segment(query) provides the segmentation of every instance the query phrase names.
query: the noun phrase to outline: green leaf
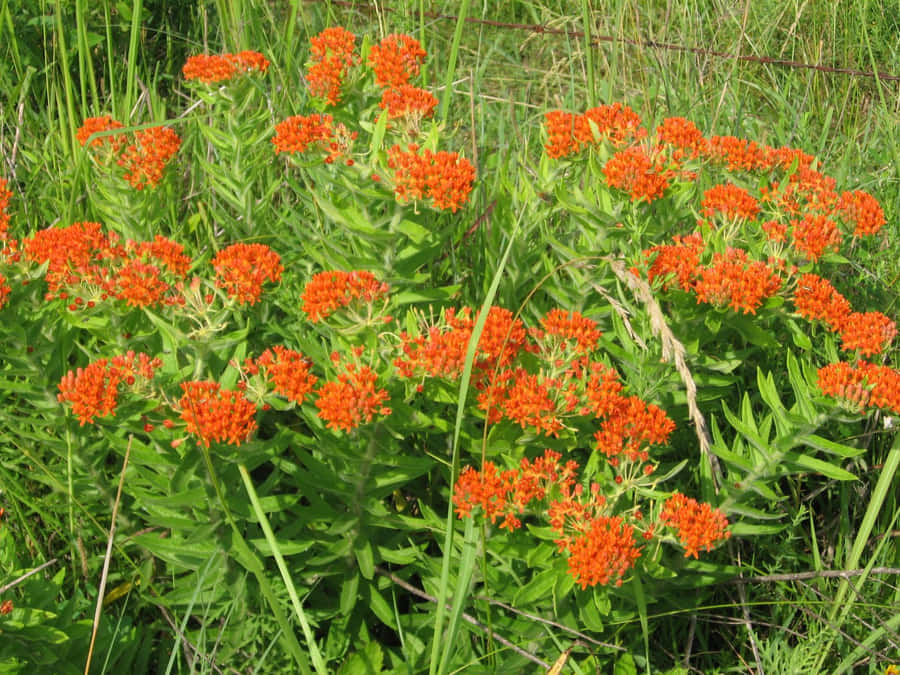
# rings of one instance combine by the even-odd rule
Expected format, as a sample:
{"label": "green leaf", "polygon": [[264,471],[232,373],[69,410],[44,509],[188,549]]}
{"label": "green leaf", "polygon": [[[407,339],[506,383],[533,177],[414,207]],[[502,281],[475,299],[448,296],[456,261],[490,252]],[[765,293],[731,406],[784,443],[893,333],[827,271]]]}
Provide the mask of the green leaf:
{"label": "green leaf", "polygon": [[545,598],[550,596],[553,588],[557,580],[558,572],[554,569],[549,569],[541,572],[536,575],[523,587],[516,594],[513,604],[518,607],[530,606]]}
{"label": "green leaf", "polygon": [[339,608],[342,615],[347,616],[352,612],[356,605],[359,588],[360,575],[354,570],[345,580],[342,585],[339,604]]}
{"label": "green leaf", "polygon": [[633,657],[627,652],[617,658],[613,672],[613,675],[637,675],[637,669]]}
{"label": "green leaf", "polygon": [[855,475],[839,467],[822,460],[817,459],[804,454],[793,452],[784,452],[784,463],[793,465],[799,470],[803,470],[815,472],[836,480],[858,480]]}
{"label": "green leaf", "polygon": [[353,550],[363,577],[370,581],[374,577],[375,571],[374,554],[371,542],[367,538],[363,538],[365,533],[361,533],[354,541]]}

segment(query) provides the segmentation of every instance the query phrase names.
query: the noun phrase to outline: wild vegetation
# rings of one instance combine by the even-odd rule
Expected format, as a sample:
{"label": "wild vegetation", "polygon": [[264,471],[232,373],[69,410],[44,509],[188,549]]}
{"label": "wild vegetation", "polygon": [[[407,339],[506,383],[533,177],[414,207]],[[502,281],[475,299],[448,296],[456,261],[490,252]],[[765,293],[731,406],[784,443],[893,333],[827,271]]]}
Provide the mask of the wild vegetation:
{"label": "wild vegetation", "polygon": [[4,350],[0,363],[0,665],[4,672],[207,672],[892,673],[900,664],[898,505],[897,232],[900,178],[897,12],[873,3],[569,3],[570,15],[539,2],[353,3],[246,0],[109,2],[4,0],[0,6],[0,305]]}

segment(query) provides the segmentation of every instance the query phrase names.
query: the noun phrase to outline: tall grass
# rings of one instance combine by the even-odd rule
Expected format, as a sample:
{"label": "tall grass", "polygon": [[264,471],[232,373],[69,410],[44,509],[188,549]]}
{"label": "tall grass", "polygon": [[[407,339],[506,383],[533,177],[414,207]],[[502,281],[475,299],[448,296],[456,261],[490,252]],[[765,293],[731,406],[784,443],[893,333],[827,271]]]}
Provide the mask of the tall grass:
{"label": "tall grass", "polygon": [[[837,282],[854,304],[877,306],[897,316],[900,253],[900,81],[883,75],[900,76],[900,3],[851,0],[842,3],[724,2],[643,3],[634,1],[555,3],[527,0],[493,3],[399,1],[391,4],[246,0],[218,0],[172,18],[170,3],[0,0],[0,176],[10,177],[20,208],[16,215],[22,231],[92,215],[80,195],[89,190],[89,173],[77,164],[76,129],[85,117],[108,112],[134,124],[169,121],[183,94],[175,71],[187,53],[263,49],[273,62],[278,114],[292,114],[306,103],[301,74],[308,38],[327,25],[343,25],[361,35],[401,32],[419,35],[429,51],[429,80],[436,88],[449,145],[477,161],[479,180],[462,241],[430,272],[472,304],[519,306],[540,276],[554,269],[565,252],[552,223],[531,221],[517,206],[544,197],[528,193],[542,142],[539,130],[543,112],[551,108],[582,110],[596,103],[626,101],[650,124],[672,115],[691,117],[705,133],[732,134],[813,152],[838,181],[868,190],[883,204],[889,225],[879,245],[861,244],[854,261],[839,268]],[[859,441],[869,452],[855,466],[858,483],[818,480],[815,494],[787,479],[793,517],[785,538],[749,537],[734,548],[733,568],[761,579],[743,584],[746,596],[715,573],[682,581],[684,593],[660,600],[650,588],[634,587],[636,615],[597,623],[630,651],[632,669],[666,663],[674,672],[791,672],[786,664],[822,672],[834,654],[842,655],[836,672],[882,668],[897,643],[899,589],[870,570],[900,566],[896,542],[898,461],[897,421],[873,423]],[[54,448],[55,459],[9,431],[0,454],[26,456],[35,486],[22,487],[24,465],[0,462],[5,492],[31,509],[32,519],[19,514],[37,562],[59,554],[58,543],[33,523],[51,524],[66,539],[67,579],[58,591],[82,603],[71,614],[89,611],[93,581],[83,573],[103,557],[100,544],[85,544],[83,528],[104,532],[93,511],[81,506],[72,466],[82,445]],[[329,641],[372,638],[364,626],[350,626],[340,638],[316,633],[316,620],[327,618],[298,594],[244,465],[240,466],[254,512],[281,574],[282,586],[273,589],[262,573],[263,563],[235,527],[232,546],[258,575],[260,587],[273,610],[286,594],[295,616],[276,614],[273,620],[296,667],[325,673]],[[458,642],[476,639],[461,626],[477,565],[478,530],[470,523],[462,546],[455,542],[452,504],[443,518],[442,565],[439,571],[428,664],[411,665],[409,672],[451,673]],[[195,606],[204,594],[199,580],[179,622],[169,624],[143,606],[128,618],[136,646],[106,638],[106,647],[188,670],[176,657]],[[332,238],[324,228],[312,236],[285,202],[278,226],[296,261],[355,261],[366,253],[360,241]],[[238,220],[227,204],[200,196],[201,208],[171,203],[168,219],[201,242],[213,228],[205,207],[221,220]],[[515,624],[537,641],[551,639],[562,649],[572,643],[528,617],[516,617]],[[767,580],[772,574],[826,569],[854,574],[840,578]],[[577,303],[571,278],[562,276],[545,293]],[[871,76],[784,65],[771,59],[883,74]],[[569,599],[560,598],[557,619],[564,624],[578,616]],[[232,658],[254,639],[234,627]],[[459,471],[460,419],[453,431],[453,476]],[[145,564],[118,549],[122,568],[137,570]],[[60,369],[76,349],[57,348]],[[255,643],[253,655],[265,666],[268,652]],[[198,576],[228,571],[210,562]],[[757,659],[746,638],[749,633],[762,646]],[[293,618],[302,626],[303,645],[293,636]],[[563,672],[583,672],[573,656]],[[316,245],[297,243],[300,234],[316,239]],[[616,672],[633,672],[624,656]],[[159,67],[154,57],[165,54],[171,62]],[[68,484],[55,471],[64,465]]]}

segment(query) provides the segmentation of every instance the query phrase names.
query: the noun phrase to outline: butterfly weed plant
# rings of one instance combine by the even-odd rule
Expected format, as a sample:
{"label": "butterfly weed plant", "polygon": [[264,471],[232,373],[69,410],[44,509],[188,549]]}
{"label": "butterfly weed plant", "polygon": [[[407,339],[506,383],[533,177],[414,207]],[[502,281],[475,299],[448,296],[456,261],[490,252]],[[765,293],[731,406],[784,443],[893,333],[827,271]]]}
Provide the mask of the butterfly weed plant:
{"label": "butterfly weed plant", "polygon": [[[608,668],[632,643],[622,627],[647,616],[649,602],[735,575],[734,547],[780,530],[788,510],[785,482],[801,489],[810,475],[852,481],[864,448],[842,442],[839,429],[870,414],[900,414],[900,372],[879,360],[898,333],[891,316],[851,305],[828,277],[886,224],[881,206],[868,192],[840,188],[807,152],[705,133],[684,117],[647,124],[624,103],[543,115],[543,154],[521,157],[522,175],[497,213],[519,213],[521,228],[503,225],[514,274],[530,276],[530,288],[506,307],[465,284],[504,270],[465,270],[478,172],[449,121],[434,117],[439,99],[418,80],[427,52],[414,37],[394,33],[377,42],[333,26],[309,40],[302,96],[283,100],[273,83],[278,65],[259,52],[191,55],[182,68],[185,109],[174,117],[143,123],[101,115],[84,120],[76,138],[91,188],[79,200],[86,218],[23,231],[14,186],[0,178],[1,298],[9,344],[2,375],[8,416],[21,430],[3,435],[19,459],[5,458],[4,579],[29,566],[17,558],[42,526],[66,533],[69,582],[79,598],[94,597],[99,555],[84,540],[103,538],[117,474],[127,460],[103,623],[124,595],[133,606],[99,636],[119,669],[207,655],[240,671],[262,662],[268,672],[448,672],[483,660],[506,672],[558,660],[558,635],[589,632],[597,640],[579,643],[581,668]],[[70,604],[53,611],[23,583],[4,595],[0,619],[10,666],[40,662],[62,673],[83,655],[90,621]],[[66,497],[66,522],[38,523],[29,517],[32,499],[59,499]],[[174,629],[161,641],[138,630],[161,613]],[[188,656],[173,648],[176,622]],[[496,651],[502,637],[521,649]],[[440,623],[450,602],[449,637]],[[54,556],[50,543],[34,559]]]}

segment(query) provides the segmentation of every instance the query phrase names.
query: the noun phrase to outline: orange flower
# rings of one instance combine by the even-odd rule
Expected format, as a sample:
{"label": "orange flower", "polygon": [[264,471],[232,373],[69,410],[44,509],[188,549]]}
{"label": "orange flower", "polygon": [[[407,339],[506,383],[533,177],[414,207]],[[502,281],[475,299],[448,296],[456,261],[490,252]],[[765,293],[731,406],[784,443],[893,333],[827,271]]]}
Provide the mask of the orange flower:
{"label": "orange flower", "polygon": [[349,432],[363,424],[371,422],[375,415],[391,415],[391,409],[383,405],[390,397],[385,389],[376,389],[377,375],[367,366],[359,367],[352,363],[347,363],[337,382],[326,382],[317,391],[316,405],[319,409],[318,416],[327,422],[327,428]]}
{"label": "orange flower", "polygon": [[517,368],[512,381],[507,390],[507,396],[503,406],[504,413],[511,420],[517,423],[524,429],[529,426],[534,427],[536,432],[555,437],[559,437],[559,431],[564,428],[559,416],[555,396],[560,384],[557,380],[528,374],[523,368]]}
{"label": "orange flower", "polygon": [[898,333],[895,322],[882,313],[877,312],[852,312],[846,315],[839,328],[842,342],[842,349],[846,351],[859,350],[860,354],[866,356],[880,353],[889,346]]}
{"label": "orange flower", "polygon": [[724,163],[729,171],[735,171],[739,170],[752,171],[763,168],[766,164],[764,151],[758,144],[752,141],[731,136],[711,136],[708,140],[705,153],[708,158],[718,163]]}
{"label": "orange flower", "polygon": [[407,153],[395,145],[388,152],[388,166],[395,170],[394,179],[396,196],[399,202],[418,201],[426,198],[431,200],[434,208],[442,210],[449,209],[454,213],[467,202],[475,177],[475,170],[471,163],[456,153],[441,151],[435,153],[426,148],[420,156],[418,146],[410,143]]}
{"label": "orange flower", "polygon": [[765,299],[774,295],[779,291],[783,282],[780,276],[764,262],[748,260],[746,252],[742,249],[728,248],[725,254],[718,253],[714,255],[711,265],[698,269],[694,285],[698,303],[703,302],[721,306],[729,305],[734,311],[742,311],[746,314],[755,314]]}
{"label": "orange flower", "polygon": [[656,132],[659,141],[673,147],[672,155],[674,160],[679,161],[684,158],[695,158],[702,154],[706,147],[706,140],[701,132],[693,122],[682,117],[665,118],[661,125],[657,127]]}
{"label": "orange flower", "polygon": [[885,225],[886,221],[882,207],[874,197],[865,191],[858,190],[851,192],[843,192],[837,206],[838,215],[846,224],[854,226],[853,235],[857,237],[876,234]]}
{"label": "orange flower", "polygon": [[310,373],[311,362],[301,353],[277,345],[264,351],[255,361],[255,365],[264,371],[269,381],[273,383],[276,392],[299,405],[312,390],[318,379]]}
{"label": "orange flower", "polygon": [[14,608],[13,601],[11,600],[4,600],[0,606],[0,615],[6,615],[12,612]]}
{"label": "orange flower", "polygon": [[761,224],[761,228],[769,241],[776,243],[783,243],[786,241],[787,225],[774,220],[770,220]]}
{"label": "orange flower", "polygon": [[116,298],[123,300],[131,307],[148,307],[160,303],[170,286],[160,278],[160,271],[158,267],[135,260],[128,260],[118,271],[113,281],[113,292]]}
{"label": "orange flower", "polygon": [[680,541],[685,548],[685,557],[692,556],[696,559],[701,548],[710,551],[716,543],[729,538],[728,522],[723,513],[706,503],[700,503],[677,492],[666,501],[660,516],[660,523],[675,528]]}
{"label": "orange flower", "polygon": [[383,94],[379,106],[383,109],[387,109],[389,119],[406,118],[412,123],[417,125],[421,119],[431,117],[438,102],[435,96],[426,90],[406,84],[394,89],[386,89]]}
{"label": "orange flower", "polygon": [[596,448],[613,461],[614,466],[622,456],[625,460],[635,463],[649,460],[646,445],[651,444],[661,445],[666,443],[670,434],[675,428],[675,424],[662,409],[652,404],[648,404],[635,395],[626,398],[620,397],[615,401],[616,405],[611,410],[594,437],[597,442]]}
{"label": "orange flower", "polygon": [[272,140],[276,153],[304,153],[310,148],[327,155],[324,162],[329,163],[348,152],[353,141],[357,136],[357,132],[351,132],[342,124],[334,125],[332,116],[325,114],[314,114],[307,116],[291,116],[275,126],[276,133]]}
{"label": "orange flower", "polygon": [[138,377],[149,381],[163,362],[157,358],[151,359],[147,354],[130,351],[125,354],[108,359],[100,359],[91,363],[87,367],[68,372],[59,383],[58,401],[71,403],[74,415],[78,416],[81,427],[87,423],[93,423],[94,418],[115,415],[121,385],[134,386]]}
{"label": "orange flower", "polygon": [[599,516],[591,520],[585,533],[566,539],[562,547],[569,553],[568,562],[569,572],[582,589],[599,584],[604,585],[614,582],[616,586],[621,586],[624,576],[634,565],[636,559],[640,557],[640,551],[635,543],[632,526],[625,523],[622,517]]}
{"label": "orange flower", "polygon": [[225,57],[240,71],[247,73],[251,73],[255,72],[265,73],[270,65],[270,61],[262,54],[258,52],[249,50],[245,50],[235,54],[225,54]]}
{"label": "orange flower", "polygon": [[578,116],[572,113],[561,111],[550,111],[544,114],[544,125],[547,137],[547,141],[544,147],[548,157],[556,159],[575,154],[580,151],[580,143],[575,137],[575,127]]}
{"label": "orange flower", "polygon": [[473,509],[480,507],[484,516],[494,523],[498,517],[503,517],[501,528],[512,530],[522,527],[519,517],[532,501],[545,499],[552,485],[557,485],[566,492],[573,484],[577,464],[571,460],[564,465],[560,464],[561,454],[547,449],[544,454],[531,461],[526,458],[522,458],[518,469],[499,472],[494,463],[487,459],[480,472],[470,466],[463,470],[455,483],[453,499],[459,519],[471,516]]}
{"label": "orange flower", "polygon": [[[575,127],[575,138],[584,146],[605,140],[615,147],[622,148],[635,140],[639,140],[647,136],[647,130],[641,127],[641,119],[633,109],[617,102],[612,104],[604,105],[588,109],[581,117]],[[595,138],[594,129],[599,133],[600,139]]]}
{"label": "orange flower", "polygon": [[186,81],[197,80],[205,84],[211,84],[229,80],[241,73],[248,73],[256,71],[263,73],[267,71],[270,63],[261,53],[253,51],[243,51],[237,54],[207,55],[203,54],[189,56],[181,71]]}
{"label": "orange flower", "polygon": [[[108,116],[94,117],[85,119],[82,125],[77,132],[76,137],[80,144],[84,146],[92,134],[122,128],[123,124]],[[99,148],[109,143],[112,150],[115,154],[123,146],[125,141],[123,135],[114,134],[96,138],[91,141],[91,147],[95,148]]]}
{"label": "orange flower", "polygon": [[484,516],[490,519],[492,523],[507,510],[507,495],[512,491],[517,472],[513,470],[499,472],[493,462],[486,460],[480,473],[469,465],[459,476],[455,484],[453,500],[459,518],[470,516],[474,507],[481,507]]}
{"label": "orange flower", "polygon": [[59,292],[63,287],[84,283],[102,286],[106,283],[107,273],[101,263],[106,259],[114,258],[120,254],[115,233],[105,234],[102,230],[102,225],[94,222],[77,222],[67,227],[49,228],[37,232],[31,237],[22,241],[26,259],[39,264],[47,263],[46,279],[50,292]]}
{"label": "orange flower", "polygon": [[703,198],[701,202],[702,212],[710,222],[717,213],[727,220],[734,220],[738,219],[753,220],[758,214],[760,210],[758,202],[745,190],[731,183],[727,183],[715,186],[704,192]]}
{"label": "orange flower", "polygon": [[[412,377],[418,374],[430,377],[459,378],[463,369],[467,348],[475,322],[470,308],[463,308],[459,313],[452,307],[444,312],[442,324],[427,328],[427,334],[414,337],[404,333],[402,347],[405,357],[398,357],[394,362],[401,377]],[[524,345],[527,335],[520,320],[514,320],[511,311],[498,307],[491,307],[475,355],[474,367],[480,374],[492,370],[497,366],[502,368],[509,365]]]}
{"label": "orange flower", "polygon": [[157,234],[152,242],[135,242],[130,240],[126,242],[126,249],[131,255],[140,260],[159,262],[171,273],[182,277],[186,275],[192,263],[191,258],[184,254],[184,246]]}
{"label": "orange flower", "polygon": [[126,148],[118,161],[119,165],[125,169],[124,179],[136,189],[141,190],[147,187],[155,187],[162,178],[165,169],[169,161],[177,152],[181,143],[180,137],[169,127],[159,126],[137,131],[135,135],[137,143]]}
{"label": "orange flower", "polygon": [[0,310],[7,304],[9,296],[11,292],[11,288],[7,282],[8,280],[4,275],[0,274]]}
{"label": "orange flower", "polygon": [[829,281],[815,274],[809,273],[798,278],[793,300],[797,312],[809,320],[823,320],[831,330],[840,330],[851,311],[850,302],[833,287]]}
{"label": "orange flower", "polygon": [[361,270],[348,272],[336,270],[316,273],[305,287],[302,296],[302,308],[312,322],[322,321],[336,311],[356,303],[371,305],[377,301],[386,299],[389,289],[388,284],[377,280],[371,272]]}
{"label": "orange flower", "polygon": [[815,157],[806,153],[799,149],[786,147],[777,148],[763,147],[763,154],[764,155],[763,162],[764,168],[768,169],[779,168],[785,171],[790,171],[796,162],[796,169],[809,169],[815,160]]}
{"label": "orange flower", "polygon": [[583,413],[592,414],[596,417],[607,417],[620,407],[622,400],[620,394],[623,388],[617,372],[612,368],[598,362],[592,362],[590,367],[589,377],[585,388],[585,397],[589,406]]}
{"label": "orange flower", "polygon": [[848,363],[840,362],[830,364],[818,370],[818,386],[825,395],[837,398],[855,412],[862,413],[865,408],[880,408],[900,415],[900,372],[887,366],[875,364],[860,360],[855,367]]}
{"label": "orange flower", "polygon": [[699,265],[700,257],[705,248],[702,236],[698,231],[684,237],[677,235],[673,238],[674,244],[656,246],[644,252],[644,256],[648,259],[655,254],[653,261],[648,271],[648,279],[651,283],[658,277],[663,279],[662,290],[667,290],[670,284],[670,275],[674,275],[676,281],[683,290],[690,290]]}
{"label": "orange flower", "polygon": [[854,368],[851,364],[844,362],[838,362],[830,364],[819,369],[817,375],[817,384],[823,394],[839,399],[850,408],[861,413],[868,405],[871,398],[871,393],[867,385],[867,373],[861,368]]}
{"label": "orange flower", "polygon": [[795,220],[791,221],[792,228],[791,233],[794,248],[812,262],[816,261],[828,250],[837,251],[842,238],[836,223],[832,219],[820,214],[806,214],[802,220]]}
{"label": "orange flower", "polygon": [[609,186],[630,193],[632,201],[645,201],[649,202],[663,196],[665,191],[669,186],[672,173],[656,163],[640,147],[632,146],[618,152],[608,160],[602,170]]}
{"label": "orange flower", "polygon": [[267,281],[275,283],[280,281],[283,270],[278,254],[264,244],[248,244],[238,243],[230,246],[217,253],[212,262],[216,272],[216,285],[223,290],[240,304],[255,304],[261,296],[263,283]]}
{"label": "orange flower", "polygon": [[324,99],[330,105],[336,105],[340,102],[341,88],[347,72],[360,61],[355,52],[355,35],[341,27],[327,28],[311,39],[311,58],[307,66],[307,81],[311,97]]}
{"label": "orange flower", "polygon": [[239,445],[247,440],[257,426],[255,418],[256,408],[240,391],[222,389],[218,383],[210,381],[191,381],[180,384],[183,394],[178,403],[181,419],[185,421],[188,432],[197,435],[201,444],[208,448],[212,442],[223,442],[234,445]]}
{"label": "orange flower", "polygon": [[0,178],[0,242],[6,241],[8,232],[9,218],[7,211],[12,195],[11,191],[7,189],[8,182],[5,178]]}
{"label": "orange flower", "polygon": [[210,84],[231,79],[235,74],[235,64],[223,55],[212,55],[200,54],[189,56],[182,69],[185,80],[198,80],[206,84]]}
{"label": "orange flower", "polygon": [[376,85],[387,88],[397,88],[409,82],[410,78],[418,75],[421,64],[427,54],[419,42],[410,36],[399,34],[391,34],[386,37],[378,44],[371,47],[367,61],[372,68],[375,75]]}
{"label": "orange flower", "polygon": [[868,384],[871,388],[868,406],[875,407],[891,411],[896,414],[900,414],[900,372],[887,366],[860,361],[857,366],[864,372]]}
{"label": "orange flower", "polygon": [[595,349],[602,334],[597,328],[597,323],[576,311],[566,311],[556,308],[551,310],[540,320],[541,331],[533,331],[534,338],[540,340],[551,337],[566,347],[574,340],[574,351],[580,353],[589,352]]}

